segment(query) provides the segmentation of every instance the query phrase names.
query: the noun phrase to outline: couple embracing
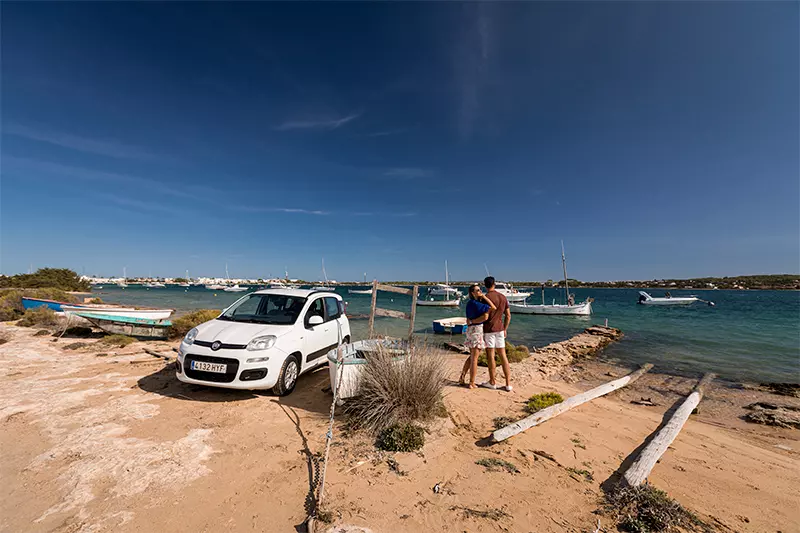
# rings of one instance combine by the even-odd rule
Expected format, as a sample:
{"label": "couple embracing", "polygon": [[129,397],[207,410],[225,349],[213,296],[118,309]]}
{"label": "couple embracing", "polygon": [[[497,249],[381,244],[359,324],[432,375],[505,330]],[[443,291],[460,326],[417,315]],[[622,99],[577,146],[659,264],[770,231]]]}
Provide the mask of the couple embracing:
{"label": "couple embracing", "polygon": [[[477,371],[478,358],[482,350],[486,349],[489,374],[489,381],[480,384],[481,387],[504,390],[510,392],[512,388],[510,381],[510,369],[505,348],[505,339],[507,330],[511,320],[511,314],[506,297],[495,290],[495,279],[491,276],[484,278],[484,285],[487,291],[484,295],[479,284],[473,284],[469,289],[469,300],[466,307],[467,328],[465,345],[470,351],[470,358],[465,361],[461,374],[460,383],[467,386],[465,379],[468,371],[471,377],[468,386],[471,390],[476,388],[475,382]],[[496,387],[496,374],[495,351],[499,355],[505,378],[505,387]]]}

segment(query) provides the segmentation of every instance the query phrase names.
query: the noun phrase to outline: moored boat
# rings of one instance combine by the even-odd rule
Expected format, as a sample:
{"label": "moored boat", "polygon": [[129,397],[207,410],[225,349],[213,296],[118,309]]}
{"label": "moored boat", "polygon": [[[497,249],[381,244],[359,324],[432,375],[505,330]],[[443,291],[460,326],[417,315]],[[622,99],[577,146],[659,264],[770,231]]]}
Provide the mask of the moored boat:
{"label": "moored boat", "polygon": [[371,295],[372,293],[372,289],[363,290],[357,289],[348,289],[348,293],[350,294],[359,295]]}
{"label": "moored boat", "polygon": [[661,306],[670,305],[688,305],[701,300],[699,298],[693,295],[682,297],[672,297],[668,292],[665,297],[653,297],[646,292],[642,291],[639,291],[639,298],[637,303],[643,305],[657,305]]}
{"label": "moored boat", "polygon": [[448,300],[436,300],[431,298],[429,299],[420,299],[417,301],[417,305],[422,306],[445,307],[459,307],[460,300],[456,299]]}
{"label": "moored boat", "polygon": [[171,325],[171,322],[167,320],[145,318],[129,316],[118,316],[94,312],[79,312],[74,314],[89,321],[90,323],[108,333],[125,335],[133,337],[151,339],[166,339],[168,336],[168,329]]}
{"label": "moored boat", "polygon": [[157,281],[153,282],[149,282],[145,284],[144,283],[144,287],[149,288],[165,288],[166,286],[165,284]]}
{"label": "moored boat", "polygon": [[561,304],[543,305],[539,304],[535,305],[528,304],[524,302],[520,303],[509,303],[509,307],[512,313],[529,314],[558,315],[568,315],[587,316],[592,314],[592,299],[588,299],[584,302],[579,304],[570,305]]}
{"label": "moored boat", "polygon": [[433,321],[433,329],[434,333],[441,333],[462,334],[466,332],[467,326],[467,322],[465,317],[451,317],[449,318],[439,319]]}
{"label": "moored boat", "polygon": [[498,281],[495,286],[495,290],[500,293],[504,295],[509,302],[521,302],[528,298],[532,294],[527,292],[522,292],[516,289],[514,289],[512,285],[508,283]]}
{"label": "moored boat", "polygon": [[234,285],[226,287],[223,290],[226,292],[241,292],[246,291],[249,289],[246,287],[242,287],[237,284],[234,284]]}

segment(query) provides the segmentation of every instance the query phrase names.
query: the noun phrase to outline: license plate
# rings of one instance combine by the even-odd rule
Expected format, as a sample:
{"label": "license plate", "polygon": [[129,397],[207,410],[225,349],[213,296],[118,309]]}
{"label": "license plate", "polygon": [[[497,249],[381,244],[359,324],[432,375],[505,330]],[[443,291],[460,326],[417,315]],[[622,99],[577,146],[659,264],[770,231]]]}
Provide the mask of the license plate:
{"label": "license plate", "polygon": [[192,360],[191,363],[191,369],[199,371],[219,373],[226,373],[227,365],[225,364],[220,364],[197,361]]}

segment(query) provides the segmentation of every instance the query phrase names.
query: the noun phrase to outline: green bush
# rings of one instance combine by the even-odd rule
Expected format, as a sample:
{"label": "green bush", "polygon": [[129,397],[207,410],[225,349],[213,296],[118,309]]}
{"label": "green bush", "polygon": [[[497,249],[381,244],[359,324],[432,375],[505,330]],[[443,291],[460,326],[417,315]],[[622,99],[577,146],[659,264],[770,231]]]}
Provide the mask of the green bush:
{"label": "green bush", "polygon": [[[530,356],[529,349],[523,345],[515,346],[507,342],[506,345],[506,353],[509,363],[515,363],[523,361]],[[478,366],[488,367],[488,360],[485,352],[479,355],[478,362]],[[497,351],[495,351],[495,359],[496,365],[500,365],[501,361]]]}
{"label": "green bush", "polygon": [[545,392],[547,393],[542,393],[531,396],[528,401],[525,408],[528,413],[535,413],[547,407],[563,402],[563,398],[560,394],[552,392]]}
{"label": "green bush", "polygon": [[408,452],[417,450],[423,447],[425,441],[423,428],[413,424],[395,424],[384,429],[379,435],[376,444],[378,448],[386,451],[401,452]]}
{"label": "green bush", "polygon": [[172,321],[172,325],[169,329],[169,337],[172,339],[179,339],[186,335],[190,330],[198,325],[216,318],[220,315],[221,311],[210,309],[201,309],[180,317]]}
{"label": "green bush", "polygon": [[38,307],[40,308],[26,310],[22,318],[18,321],[17,325],[25,327],[40,326],[54,326],[58,324],[58,317],[54,311],[46,307]]}
{"label": "green bush", "polygon": [[476,464],[485,468],[490,471],[504,470],[510,473],[519,473],[518,468],[514,464],[499,458],[483,458],[474,462]]}
{"label": "green bush", "polygon": [[119,334],[111,334],[113,335],[108,335],[100,339],[99,343],[107,346],[114,347],[123,348],[136,341],[136,339],[125,335]]}
{"label": "green bush", "polygon": [[89,292],[91,288],[88,281],[81,280],[77,273],[68,269],[42,268],[31,274],[22,274],[11,276],[0,276],[0,288],[56,288],[65,291],[76,291]]}

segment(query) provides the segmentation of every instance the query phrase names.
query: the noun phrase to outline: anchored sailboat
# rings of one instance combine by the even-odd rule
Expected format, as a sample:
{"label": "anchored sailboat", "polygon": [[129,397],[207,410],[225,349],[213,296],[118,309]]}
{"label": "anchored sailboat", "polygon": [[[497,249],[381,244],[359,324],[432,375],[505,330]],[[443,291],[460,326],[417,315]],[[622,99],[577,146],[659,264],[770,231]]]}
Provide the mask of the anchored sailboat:
{"label": "anchored sailboat", "polygon": [[[446,279],[445,284],[437,284],[428,290],[428,294],[429,298],[417,300],[417,305],[425,306],[448,307],[458,307],[462,294],[456,289],[449,286],[449,274],[447,262],[445,260],[445,265]],[[445,300],[437,300],[432,296],[445,296]]]}

